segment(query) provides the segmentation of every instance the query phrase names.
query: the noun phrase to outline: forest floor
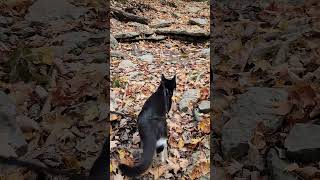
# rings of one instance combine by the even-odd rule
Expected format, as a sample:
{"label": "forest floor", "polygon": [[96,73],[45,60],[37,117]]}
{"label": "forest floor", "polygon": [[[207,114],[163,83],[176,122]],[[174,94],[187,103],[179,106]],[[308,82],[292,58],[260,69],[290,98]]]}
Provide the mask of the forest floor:
{"label": "forest floor", "polygon": [[[25,161],[29,161],[52,169],[73,170],[77,172],[88,173],[95,159],[101,151],[103,143],[108,131],[106,124],[108,116],[108,91],[107,51],[108,35],[107,26],[108,16],[105,10],[106,4],[100,3],[93,4],[86,1],[44,0],[25,0],[21,1],[0,1],[0,123],[1,129],[0,154],[4,156],[12,156]],[[0,179],[8,180],[15,179],[36,179],[37,174],[25,168],[1,165],[0,172]],[[51,177],[57,180],[67,177]]]}
{"label": "forest floor", "polygon": [[249,0],[237,3],[229,1],[218,1],[212,10],[211,15],[216,26],[212,29],[212,64],[213,79],[211,83],[213,104],[212,139],[213,143],[211,160],[213,165],[212,169],[215,179],[225,180],[238,179],[251,179],[260,180],[272,179],[276,180],[285,179],[318,179],[320,170],[319,165],[320,160],[319,151],[320,143],[319,139],[320,135],[319,117],[320,113],[320,40],[319,1],[265,1],[253,2]]}
{"label": "forest floor", "polygon": [[[139,158],[141,153],[140,140],[136,124],[136,118],[146,100],[156,89],[159,85],[162,73],[169,78],[176,74],[177,80],[177,87],[173,97],[173,104],[167,119],[169,139],[168,158],[166,163],[160,163],[159,158],[155,158],[152,167],[139,179],[209,179],[210,163],[209,164],[210,149],[209,144],[210,118],[208,113],[201,113],[209,110],[209,71],[210,65],[209,52],[209,2],[163,1],[130,1],[112,2],[111,7],[119,8],[149,19],[151,23],[147,25],[134,22],[121,22],[111,17],[111,34],[118,42],[111,40],[111,81],[110,110],[132,115],[134,118],[111,114],[110,150],[111,154],[111,179],[116,180],[125,179],[118,168],[119,162],[131,165]],[[156,33],[164,29],[173,33],[186,32],[181,38],[172,35]],[[165,38],[161,40],[135,40],[139,38],[146,38],[146,36],[156,38]],[[197,18],[198,24],[190,24],[191,18]],[[194,37],[198,40],[204,39],[195,43]],[[197,112],[199,104],[201,110]],[[196,33],[201,34],[196,37]]]}

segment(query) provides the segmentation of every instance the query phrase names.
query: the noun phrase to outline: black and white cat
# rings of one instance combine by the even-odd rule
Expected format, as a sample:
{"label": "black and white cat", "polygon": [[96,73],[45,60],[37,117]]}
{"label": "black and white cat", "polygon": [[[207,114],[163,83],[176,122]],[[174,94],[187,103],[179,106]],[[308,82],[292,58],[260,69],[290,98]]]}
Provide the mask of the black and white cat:
{"label": "black and white cat", "polygon": [[137,122],[140,136],[143,148],[143,152],[142,157],[139,163],[132,167],[124,164],[120,164],[119,168],[124,175],[131,177],[135,177],[140,175],[146,171],[151,165],[155,152],[159,153],[162,152],[162,159],[163,163],[167,154],[167,130],[166,115],[171,108],[172,100],[173,93],[176,87],[176,75],[171,79],[167,79],[162,75],[160,84],[156,91],[148,98],[142,108],[141,112],[139,113]]}

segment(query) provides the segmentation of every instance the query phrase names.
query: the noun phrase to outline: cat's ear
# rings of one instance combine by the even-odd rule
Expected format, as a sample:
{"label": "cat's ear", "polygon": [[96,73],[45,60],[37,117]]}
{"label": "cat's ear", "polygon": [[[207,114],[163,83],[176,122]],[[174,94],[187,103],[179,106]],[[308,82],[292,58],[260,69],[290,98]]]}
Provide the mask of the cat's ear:
{"label": "cat's ear", "polygon": [[161,78],[161,80],[164,81],[167,79],[165,77],[162,73]]}

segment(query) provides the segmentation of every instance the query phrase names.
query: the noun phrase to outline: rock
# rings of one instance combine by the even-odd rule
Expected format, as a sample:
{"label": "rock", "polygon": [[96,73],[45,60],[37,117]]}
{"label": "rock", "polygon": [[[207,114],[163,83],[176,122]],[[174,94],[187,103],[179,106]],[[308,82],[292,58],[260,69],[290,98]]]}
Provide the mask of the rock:
{"label": "rock", "polygon": [[275,149],[270,149],[270,150],[267,156],[267,163],[270,170],[271,168],[271,179],[276,180],[296,180],[295,176],[292,175],[287,173],[285,170],[285,169],[291,164],[279,158]]}
{"label": "rock", "polygon": [[118,68],[127,69],[131,68],[136,66],[137,65],[133,63],[129,60],[124,60],[120,62],[118,66]]}
{"label": "rock", "polygon": [[242,34],[244,37],[251,37],[258,29],[258,25],[254,23],[249,23],[247,24],[246,24],[245,28]]}
{"label": "rock", "polygon": [[111,49],[116,49],[117,48],[119,44],[117,40],[115,39],[113,35],[110,34],[110,45]]}
{"label": "rock", "polygon": [[135,32],[121,32],[119,33],[114,35],[115,38],[118,39],[125,39],[138,37],[140,34],[141,33]]}
{"label": "rock", "polygon": [[31,119],[28,117],[23,115],[19,115],[18,117],[17,115],[17,123],[19,127],[20,127],[22,131],[29,131],[36,130],[40,130],[40,127],[37,122],[32,119]]}
{"label": "rock", "polygon": [[27,144],[21,131],[18,127],[16,121],[16,107],[14,101],[7,95],[4,92],[0,91],[0,133],[4,133],[6,137],[2,143],[3,144],[9,144],[14,150],[17,155],[22,155],[26,153],[27,151]]}
{"label": "rock", "polygon": [[185,91],[180,102],[179,103],[179,110],[184,112],[188,111],[188,107],[190,106],[190,103],[192,103],[198,100],[199,97],[200,99],[200,90],[198,89],[190,89],[186,91]]}
{"label": "rock", "polygon": [[247,92],[238,96],[236,102],[231,105],[230,114],[231,119],[225,124],[222,130],[222,148],[225,155],[228,159],[231,158],[239,159],[247,155],[249,147],[248,143],[252,137],[254,131],[259,121],[263,122],[266,127],[269,131],[273,132],[275,130],[281,125],[283,118],[282,116],[276,115],[273,105],[274,102],[287,100],[287,93],[284,89],[270,88],[253,87],[249,88]]}
{"label": "rock", "polygon": [[38,104],[34,104],[30,107],[29,112],[30,117],[34,118],[39,116],[41,109],[40,105]]}
{"label": "rock", "polygon": [[[90,41],[94,41],[95,44],[100,44],[96,41],[101,41],[100,43],[101,45],[106,37],[107,33],[97,33],[97,34],[84,31],[73,31],[71,32],[64,33],[54,38],[54,39],[52,43],[56,43],[59,44],[63,42],[61,46],[51,46],[51,47],[54,52],[55,56],[60,57],[64,56],[72,50],[73,52],[76,48],[77,49],[81,50],[80,46],[81,47],[88,43],[90,43]],[[80,51],[78,54],[81,53]]]}
{"label": "rock", "polygon": [[179,18],[181,17],[181,14],[177,12],[173,12],[172,15],[173,17],[178,19]]}
{"label": "rock", "polygon": [[29,8],[28,14],[26,14],[25,19],[28,21],[47,23],[50,21],[59,19],[63,19],[72,18],[70,19],[75,20],[77,19],[88,11],[88,9],[81,7],[77,7],[64,0],[57,0],[53,1],[49,0],[36,0]]}
{"label": "rock", "polygon": [[198,13],[201,9],[201,8],[194,6],[190,6],[186,9],[191,13]]}
{"label": "rock", "polygon": [[198,106],[198,107],[200,111],[201,112],[205,113],[209,113],[210,111],[210,101],[204,100],[206,101],[201,101],[199,105]]}
{"label": "rock", "polygon": [[197,25],[202,27],[208,24],[208,21],[206,19],[202,18],[193,18],[189,20],[189,23],[192,25]]}
{"label": "rock", "polygon": [[200,54],[200,57],[205,58],[210,58],[210,48],[205,48],[207,49],[203,49]]}
{"label": "rock", "polygon": [[150,27],[155,28],[161,28],[168,27],[175,23],[175,21],[173,20],[160,20],[160,21],[151,25],[150,26]]}
{"label": "rock", "polygon": [[290,132],[285,141],[284,145],[287,150],[286,154],[288,159],[293,160],[299,162],[319,162],[320,160],[320,125],[310,124],[306,124],[298,123],[292,128]]}
{"label": "rock", "polygon": [[3,16],[0,15],[0,27],[5,27],[12,24],[13,23],[13,19],[11,17],[7,17]]}
{"label": "rock", "polygon": [[175,29],[159,28],[161,29],[156,29],[155,33],[159,34],[170,35],[181,35],[193,37],[208,37],[210,36],[210,32],[209,32],[202,30],[189,30],[179,29]]}
{"label": "rock", "polygon": [[36,94],[40,97],[40,99],[44,100],[48,95],[48,92],[41,86],[37,85],[35,89]]}
{"label": "rock", "polygon": [[143,55],[139,57],[138,58],[142,61],[149,62],[147,63],[152,63],[154,59],[154,56],[151,54],[146,54],[144,55]]}
{"label": "rock", "polygon": [[124,58],[125,58],[125,54],[120,51],[112,51],[111,49],[110,53],[111,57]]}

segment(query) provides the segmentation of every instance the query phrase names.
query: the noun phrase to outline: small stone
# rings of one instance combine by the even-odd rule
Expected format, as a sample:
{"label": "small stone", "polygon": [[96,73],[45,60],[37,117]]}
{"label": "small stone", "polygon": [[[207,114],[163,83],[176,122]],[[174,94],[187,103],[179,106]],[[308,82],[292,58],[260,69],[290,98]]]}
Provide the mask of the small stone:
{"label": "small stone", "polygon": [[3,16],[0,15],[0,26],[5,26],[9,25],[13,23],[13,19],[11,17],[7,17]]}
{"label": "small stone", "polygon": [[155,57],[151,54],[146,54],[141,56],[140,55],[139,59],[146,62],[151,63],[153,62],[154,58]]}
{"label": "small stone", "polygon": [[39,99],[43,99],[42,100],[46,98],[48,96],[48,92],[41,86],[37,85],[35,89],[36,94],[41,98]]}
{"label": "small stone", "polygon": [[179,13],[172,13],[172,16],[176,18],[180,18],[181,16],[181,14]]}
{"label": "small stone", "polygon": [[198,105],[200,112],[207,113],[211,112],[210,111],[210,101],[204,100],[206,101],[201,101],[199,105]]}
{"label": "small stone", "polygon": [[203,49],[200,54],[200,57],[205,58],[209,58],[210,56],[210,48],[205,48],[207,49]]}
{"label": "small stone", "polygon": [[197,25],[202,27],[208,24],[208,21],[206,19],[202,18],[193,18],[189,20],[189,23],[192,25]]}
{"label": "small stone", "polygon": [[136,66],[137,65],[133,63],[129,60],[124,60],[120,62],[118,66],[118,68],[126,69],[131,68]]}
{"label": "small stone", "polygon": [[33,104],[29,110],[29,113],[30,117],[37,117],[39,115],[41,108],[39,104]]}

